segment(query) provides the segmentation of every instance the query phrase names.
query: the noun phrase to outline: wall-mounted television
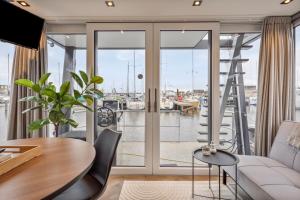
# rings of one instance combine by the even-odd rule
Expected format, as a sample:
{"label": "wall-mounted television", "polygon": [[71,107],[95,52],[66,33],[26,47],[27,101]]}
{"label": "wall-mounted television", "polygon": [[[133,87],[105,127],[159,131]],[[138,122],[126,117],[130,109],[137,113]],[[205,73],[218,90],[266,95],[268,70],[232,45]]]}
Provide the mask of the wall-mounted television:
{"label": "wall-mounted television", "polygon": [[38,49],[41,36],[44,24],[44,19],[41,18],[14,5],[3,0],[0,0],[0,40],[1,40],[22,46],[29,48]]}

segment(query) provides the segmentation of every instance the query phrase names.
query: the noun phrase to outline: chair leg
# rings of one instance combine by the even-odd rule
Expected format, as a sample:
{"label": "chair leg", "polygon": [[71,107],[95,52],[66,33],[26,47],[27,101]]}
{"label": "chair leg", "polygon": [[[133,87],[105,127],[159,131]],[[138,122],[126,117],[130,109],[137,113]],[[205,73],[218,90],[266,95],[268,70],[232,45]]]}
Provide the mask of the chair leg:
{"label": "chair leg", "polygon": [[223,184],[226,185],[227,185],[227,174],[225,170],[223,170]]}

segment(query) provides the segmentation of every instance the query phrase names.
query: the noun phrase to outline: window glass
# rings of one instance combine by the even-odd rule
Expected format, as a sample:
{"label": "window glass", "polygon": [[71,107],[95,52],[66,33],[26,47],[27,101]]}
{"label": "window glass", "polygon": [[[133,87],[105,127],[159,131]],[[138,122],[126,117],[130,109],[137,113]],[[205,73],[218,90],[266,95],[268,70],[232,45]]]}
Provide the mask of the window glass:
{"label": "window glass", "polygon": [[295,87],[296,87],[296,107],[296,121],[300,121],[300,60],[299,56],[300,52],[300,26],[299,26],[295,28],[295,55],[296,77],[295,81],[296,81]]}
{"label": "window glass", "polygon": [[[80,89],[76,82],[71,79],[70,74],[71,70],[73,72],[79,73],[80,70],[86,72],[86,35],[80,34],[48,34],[48,70],[51,74],[49,81],[54,83],[57,89],[64,81],[70,81],[74,89]],[[65,134],[63,135],[72,137],[85,138],[86,123],[86,110],[80,107],[75,106],[69,111],[70,117],[80,124],[75,128],[68,126],[64,127],[60,130],[60,134]],[[54,130],[54,126],[50,125],[49,128],[49,134],[53,135]]]}
{"label": "window glass", "polygon": [[14,55],[15,45],[3,42],[0,41],[0,94],[0,124],[1,128],[0,137],[0,142],[6,140],[6,136],[8,124],[7,122],[8,118],[9,100],[10,89],[11,79],[12,67]]}
{"label": "window glass", "polygon": [[239,34],[221,34],[220,39],[220,90],[221,96],[220,100],[221,116],[220,141],[220,145],[222,148],[238,154],[252,154],[254,150],[254,134],[256,115],[257,94],[258,66],[260,42],[260,34],[254,33],[243,33]]}

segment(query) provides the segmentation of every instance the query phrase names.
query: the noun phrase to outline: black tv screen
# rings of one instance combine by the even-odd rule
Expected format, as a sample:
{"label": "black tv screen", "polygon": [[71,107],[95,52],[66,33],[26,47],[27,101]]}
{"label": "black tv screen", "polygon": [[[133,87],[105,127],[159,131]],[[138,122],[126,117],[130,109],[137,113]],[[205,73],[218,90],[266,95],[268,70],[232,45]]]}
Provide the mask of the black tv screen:
{"label": "black tv screen", "polygon": [[22,46],[29,48],[38,49],[44,23],[44,19],[41,18],[7,2],[3,0],[0,0],[0,40],[2,40]]}

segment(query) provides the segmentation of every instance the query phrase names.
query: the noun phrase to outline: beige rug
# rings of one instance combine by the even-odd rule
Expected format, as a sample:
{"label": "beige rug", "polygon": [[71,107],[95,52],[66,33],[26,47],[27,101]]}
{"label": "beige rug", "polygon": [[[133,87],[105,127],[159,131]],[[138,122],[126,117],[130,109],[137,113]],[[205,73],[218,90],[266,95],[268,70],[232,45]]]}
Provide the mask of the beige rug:
{"label": "beige rug", "polygon": [[[192,199],[192,185],[191,181],[124,181],[119,200],[187,200]],[[195,193],[207,196],[212,197],[212,194],[208,187],[208,181],[196,181],[195,184]],[[229,189],[225,186],[221,184],[221,192],[222,198],[230,199],[234,199],[234,196]],[[212,188],[214,192],[215,197],[218,197],[218,182],[212,182]],[[208,199],[210,198],[198,197],[193,198],[196,199]]]}

